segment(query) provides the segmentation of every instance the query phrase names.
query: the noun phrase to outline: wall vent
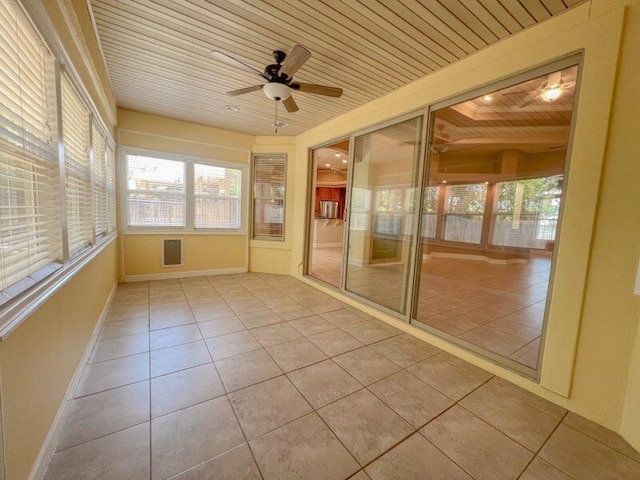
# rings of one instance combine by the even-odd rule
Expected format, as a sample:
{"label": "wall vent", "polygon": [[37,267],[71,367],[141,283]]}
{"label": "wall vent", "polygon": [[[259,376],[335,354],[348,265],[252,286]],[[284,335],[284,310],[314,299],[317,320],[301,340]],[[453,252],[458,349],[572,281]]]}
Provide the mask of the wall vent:
{"label": "wall vent", "polygon": [[175,267],[183,265],[183,241],[181,237],[177,239],[162,239],[162,258],[161,267]]}

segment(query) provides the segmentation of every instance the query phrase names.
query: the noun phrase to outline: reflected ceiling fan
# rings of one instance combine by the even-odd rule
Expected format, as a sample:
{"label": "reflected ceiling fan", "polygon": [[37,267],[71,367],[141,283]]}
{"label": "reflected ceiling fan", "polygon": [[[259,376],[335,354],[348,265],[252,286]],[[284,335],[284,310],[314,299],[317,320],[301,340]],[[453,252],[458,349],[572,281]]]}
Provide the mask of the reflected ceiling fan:
{"label": "reflected ceiling fan", "polygon": [[212,51],[211,54],[214,58],[227,64],[259,77],[266,83],[239,89],[227,92],[228,95],[235,96],[241,95],[255,91],[262,90],[268,98],[277,102],[282,101],[286,109],[290,113],[298,111],[298,107],[292,95],[292,90],[338,98],[342,95],[343,90],[336,87],[293,81],[293,76],[311,56],[311,52],[300,45],[295,45],[289,54],[279,50],[273,51],[274,64],[267,65],[262,72],[220,51]]}
{"label": "reflected ceiling fan", "polygon": [[[539,98],[548,103],[550,103],[558,99],[564,92],[569,90],[575,85],[575,81],[567,81],[562,78],[562,72],[560,71],[549,74],[547,80],[542,83],[538,89],[529,92],[529,97],[517,106],[519,108],[523,108],[528,106],[535,102]],[[503,95],[520,95],[527,92],[508,92]]]}

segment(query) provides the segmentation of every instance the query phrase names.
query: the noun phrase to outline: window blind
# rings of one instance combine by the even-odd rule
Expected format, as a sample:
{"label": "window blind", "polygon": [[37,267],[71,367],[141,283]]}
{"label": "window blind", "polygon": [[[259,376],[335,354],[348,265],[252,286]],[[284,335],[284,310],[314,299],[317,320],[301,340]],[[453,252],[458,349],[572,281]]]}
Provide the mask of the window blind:
{"label": "window blind", "polygon": [[53,59],[19,5],[14,0],[0,0],[0,291],[0,303],[23,290],[60,266],[61,251],[60,206],[57,158],[51,131],[51,117],[55,111],[54,97],[47,79],[53,68]]}
{"label": "window blind", "polygon": [[105,161],[106,167],[106,179],[107,201],[107,228],[108,232],[112,232],[116,230],[116,187],[115,164],[115,153],[113,148],[109,145],[106,146],[106,157]]}
{"label": "window blind", "polygon": [[239,229],[241,224],[241,186],[242,170],[195,163],[194,168],[194,183],[195,213],[194,224],[195,228],[212,228]]}
{"label": "window blind", "polygon": [[101,132],[94,121],[92,125],[91,135],[92,155],[93,187],[94,230],[96,238],[107,233],[108,227],[107,171],[106,160],[106,138]]}
{"label": "window blind", "polygon": [[284,225],[286,160],[284,156],[275,157],[267,156],[254,156],[254,187],[253,210],[253,238],[284,240]]}
{"label": "window blind", "polygon": [[67,214],[67,227],[70,257],[76,254],[91,243],[93,231],[92,210],[92,198],[89,151],[90,145],[90,114],[67,78],[62,75],[62,116],[63,138],[66,178]]}
{"label": "window blind", "polygon": [[445,215],[444,236],[445,240],[477,244],[481,241],[484,212],[486,199],[487,186],[484,182],[479,184],[474,184],[446,186]]}

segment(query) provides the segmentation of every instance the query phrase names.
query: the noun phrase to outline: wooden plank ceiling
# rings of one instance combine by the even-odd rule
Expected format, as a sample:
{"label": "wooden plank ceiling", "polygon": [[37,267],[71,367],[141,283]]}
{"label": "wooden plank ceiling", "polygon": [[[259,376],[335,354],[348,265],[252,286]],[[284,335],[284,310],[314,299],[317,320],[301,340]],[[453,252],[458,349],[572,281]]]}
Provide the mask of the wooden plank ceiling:
{"label": "wooden plank ceiling", "polygon": [[[332,98],[298,92],[294,96],[300,110],[290,114],[279,104],[278,117],[288,125],[280,134],[295,135],[431,73],[527,27],[561,13],[584,0],[210,0],[90,0],[118,106],[256,135],[273,135],[274,103],[259,90],[242,96],[230,97],[225,92],[261,83],[259,78],[215,60],[209,53],[217,49],[262,71],[267,64],[273,63],[272,50],[289,52],[294,45],[302,44],[312,52],[312,58],[293,76],[296,81],[336,86],[345,89],[342,98]],[[229,105],[237,107],[237,112],[225,109]]]}

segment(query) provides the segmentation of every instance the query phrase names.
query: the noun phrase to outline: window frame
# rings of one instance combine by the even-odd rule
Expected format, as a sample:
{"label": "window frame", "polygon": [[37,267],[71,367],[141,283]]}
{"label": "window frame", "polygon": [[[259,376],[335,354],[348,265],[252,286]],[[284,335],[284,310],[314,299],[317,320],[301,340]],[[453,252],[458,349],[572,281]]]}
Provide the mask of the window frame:
{"label": "window frame", "polygon": [[[117,189],[120,206],[119,213],[120,220],[119,225],[120,230],[124,235],[165,234],[220,235],[248,235],[249,189],[249,164],[232,162],[143,148],[121,145],[119,149],[119,165],[117,166],[119,183]],[[183,162],[185,170],[185,221],[183,227],[171,226],[136,226],[129,225],[129,190],[127,184],[127,159],[128,155],[138,155],[167,160]],[[236,169],[241,171],[240,228],[195,228],[195,199],[202,196],[195,194],[194,183],[194,164],[216,167]]]}

